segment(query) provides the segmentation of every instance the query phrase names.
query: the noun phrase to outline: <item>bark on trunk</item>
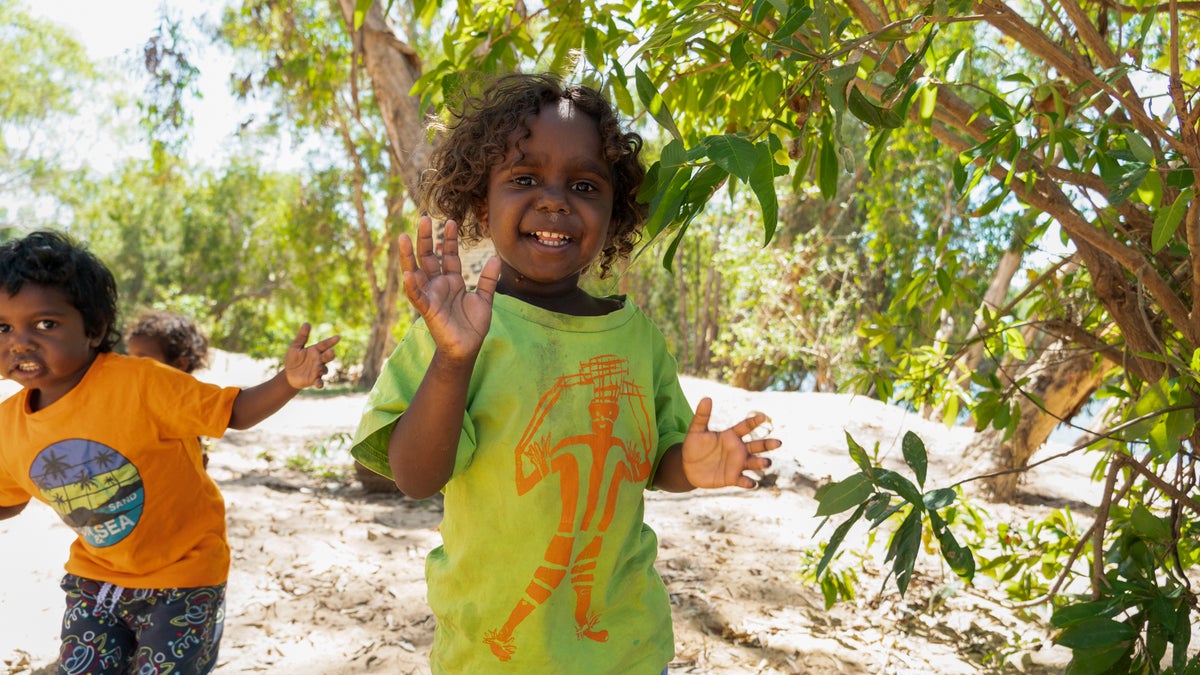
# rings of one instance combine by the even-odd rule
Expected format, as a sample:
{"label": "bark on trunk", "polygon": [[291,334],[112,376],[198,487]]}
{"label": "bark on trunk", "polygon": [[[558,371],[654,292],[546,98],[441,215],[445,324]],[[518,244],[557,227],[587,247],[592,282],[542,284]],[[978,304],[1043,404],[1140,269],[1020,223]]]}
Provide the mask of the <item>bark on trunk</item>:
{"label": "bark on trunk", "polygon": [[[361,27],[355,38],[386,128],[389,149],[392,154],[406,190],[414,197],[419,194],[420,175],[428,164],[432,148],[428,140],[419,99],[408,94],[422,73],[422,64],[414,49],[398,39],[386,20],[380,2],[372,2],[368,10]],[[353,33],[354,0],[338,0],[348,29]]]}

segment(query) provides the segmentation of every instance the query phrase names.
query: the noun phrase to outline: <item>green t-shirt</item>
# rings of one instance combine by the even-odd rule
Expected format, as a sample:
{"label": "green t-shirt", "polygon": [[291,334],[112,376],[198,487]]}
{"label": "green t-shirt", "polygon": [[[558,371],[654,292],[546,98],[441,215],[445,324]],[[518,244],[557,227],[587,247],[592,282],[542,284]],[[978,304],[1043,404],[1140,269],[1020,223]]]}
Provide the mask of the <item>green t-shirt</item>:
{"label": "green t-shirt", "polygon": [[[428,600],[438,621],[431,659],[434,673],[660,673],[674,654],[669,599],[664,585],[653,566],[657,551],[657,536],[644,522],[644,495],[664,450],[682,441],[693,416],[662,335],[638,309],[621,297],[622,308],[604,316],[579,317],[553,313],[497,293],[490,327],[471,379],[453,475],[444,488],[443,545],[431,551],[427,561]],[[358,461],[388,476],[387,441],[394,424],[417,389],[435,349],[425,324],[418,322],[391,355],[370,396],[351,451]]]}

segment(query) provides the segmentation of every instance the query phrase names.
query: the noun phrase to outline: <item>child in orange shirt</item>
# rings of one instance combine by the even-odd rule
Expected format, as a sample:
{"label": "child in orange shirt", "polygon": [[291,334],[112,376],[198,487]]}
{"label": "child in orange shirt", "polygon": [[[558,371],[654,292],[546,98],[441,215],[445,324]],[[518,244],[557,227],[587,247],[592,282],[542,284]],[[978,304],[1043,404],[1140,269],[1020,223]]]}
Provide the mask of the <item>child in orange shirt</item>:
{"label": "child in orange shirt", "polygon": [[71,549],[62,586],[66,594],[59,673],[208,672],[216,665],[230,557],[221,493],[201,465],[196,436],[221,436],[226,428],[247,429],[277,411],[303,387],[321,387],[338,335],[306,346],[311,327],[305,323],[287,350],[283,370],[265,382],[248,389],[218,387],[151,360],[115,354],[117,293],[113,276],[100,260],[60,232],[36,232],[0,245],[0,372],[24,388],[0,404],[0,520],[17,515],[33,497],[48,503],[79,534]]}

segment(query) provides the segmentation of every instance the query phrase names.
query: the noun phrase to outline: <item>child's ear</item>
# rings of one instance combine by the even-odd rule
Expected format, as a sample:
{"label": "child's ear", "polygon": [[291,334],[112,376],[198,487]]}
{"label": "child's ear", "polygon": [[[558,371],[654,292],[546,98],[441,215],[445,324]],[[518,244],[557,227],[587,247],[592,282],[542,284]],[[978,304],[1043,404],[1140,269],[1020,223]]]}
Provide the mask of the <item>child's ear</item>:
{"label": "child's ear", "polygon": [[107,334],[107,328],[106,326],[102,328],[102,330],[98,331],[96,335],[89,338],[88,342],[91,349],[97,349],[101,344]]}

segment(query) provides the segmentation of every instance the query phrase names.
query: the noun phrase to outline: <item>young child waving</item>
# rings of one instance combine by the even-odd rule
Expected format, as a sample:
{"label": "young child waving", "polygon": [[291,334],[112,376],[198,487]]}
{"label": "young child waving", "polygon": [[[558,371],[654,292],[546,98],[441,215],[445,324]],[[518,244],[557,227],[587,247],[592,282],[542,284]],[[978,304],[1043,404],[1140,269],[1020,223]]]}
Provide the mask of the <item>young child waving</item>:
{"label": "young child waving", "polygon": [[270,416],[306,386],[320,387],[338,336],[306,346],[311,328],[305,323],[286,352],[284,369],[266,382],[245,390],[208,385],[177,369],[146,359],[115,354],[117,292],[112,274],[97,257],[62,234],[44,230],[0,245],[0,371],[24,389],[0,403],[0,520],[15,516],[34,498],[47,502],[78,535],[72,546],[62,587],[66,594],[59,673],[208,673],[216,663],[223,617],[224,590],[230,563],[222,495],[202,466],[197,435],[220,436],[227,428],[246,429]]}
{"label": "young child waving", "polygon": [[[438,621],[430,660],[434,673],[661,673],[674,655],[670,603],[654,565],[657,537],[643,521],[645,488],[675,491],[756,484],[744,471],[766,469],[771,461],[758,454],[779,447],[777,439],[743,440],[767,419],[756,413],[723,432],[708,430],[712,400],[702,400],[693,415],[679,384],[675,363],[661,334],[625,296],[594,297],[579,287],[580,275],[597,262],[602,275],[633,250],[646,210],[634,199],[643,178],[640,136],[623,131],[612,107],[594,89],[565,85],[551,75],[510,75],[498,79],[477,98],[470,98],[442,134],[422,197],[428,211],[448,219],[442,259],[435,255],[430,217],[420,219],[416,244],[401,237],[405,292],[422,317],[390,357],[368,400],[352,452],[360,462],[393,478],[403,492],[418,499],[444,492],[443,544],[427,557],[428,600]],[[485,265],[476,291],[466,290],[457,253],[459,232],[466,241],[489,236],[498,255]]]}

